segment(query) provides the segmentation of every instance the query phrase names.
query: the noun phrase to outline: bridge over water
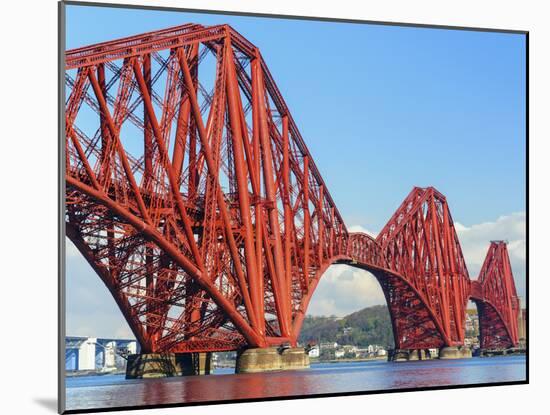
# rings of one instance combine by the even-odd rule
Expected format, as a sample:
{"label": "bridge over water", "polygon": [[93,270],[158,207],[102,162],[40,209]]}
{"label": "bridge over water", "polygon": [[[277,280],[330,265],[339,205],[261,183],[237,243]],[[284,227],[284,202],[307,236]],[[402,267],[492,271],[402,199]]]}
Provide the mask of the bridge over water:
{"label": "bridge over water", "polygon": [[478,279],[471,281],[445,196],[433,188],[414,188],[377,237],[349,232],[259,49],[228,25],[209,26],[188,24],[66,51],[66,76],[65,152],[66,160],[66,233],[109,290],[145,353],[208,352],[295,344],[311,298],[320,279],[331,264],[344,263],[373,273],[386,296],[392,322],[396,349],[417,350],[463,346],[467,301],[474,300],[480,313],[481,348],[507,348],[518,344],[517,318],[519,305],[505,242],[492,241]]}

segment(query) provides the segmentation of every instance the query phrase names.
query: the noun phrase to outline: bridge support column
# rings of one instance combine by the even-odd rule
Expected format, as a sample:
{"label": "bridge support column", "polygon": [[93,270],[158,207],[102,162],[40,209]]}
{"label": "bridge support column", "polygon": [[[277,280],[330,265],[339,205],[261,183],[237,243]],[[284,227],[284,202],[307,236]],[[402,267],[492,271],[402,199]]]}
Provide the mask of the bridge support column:
{"label": "bridge support column", "polygon": [[470,348],[463,346],[454,346],[450,347],[444,347],[440,348],[439,353],[439,359],[453,359],[470,358],[472,357],[472,353]]}
{"label": "bridge support column", "polygon": [[243,350],[238,354],[235,373],[253,373],[270,371],[293,370],[305,369],[310,367],[309,356],[302,347],[294,348],[279,349],[275,347],[267,348],[252,348]]}
{"label": "bridge support column", "polygon": [[430,351],[427,349],[396,349],[388,355],[388,361],[393,361],[397,362],[402,361],[408,361],[429,360],[435,358],[430,355]]}
{"label": "bridge support column", "polygon": [[126,371],[126,379],[159,378],[167,377],[210,374],[211,370],[211,353],[168,353],[164,354],[158,353],[150,353],[148,354],[133,354],[128,356]]}
{"label": "bridge support column", "polygon": [[488,357],[504,355],[520,355],[526,353],[526,347],[512,347],[510,348],[481,349],[478,354],[483,357]]}
{"label": "bridge support column", "polygon": [[408,350],[398,349],[394,349],[396,350],[391,350],[389,354],[388,355],[388,361],[392,361],[396,362],[403,361],[408,361],[409,359],[409,352]]}

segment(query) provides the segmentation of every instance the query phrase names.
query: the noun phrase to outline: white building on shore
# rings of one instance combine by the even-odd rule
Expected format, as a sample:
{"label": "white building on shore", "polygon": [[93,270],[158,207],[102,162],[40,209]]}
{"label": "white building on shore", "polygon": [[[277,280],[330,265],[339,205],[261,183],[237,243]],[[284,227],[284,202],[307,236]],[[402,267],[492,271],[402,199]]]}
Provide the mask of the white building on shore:
{"label": "white building on shore", "polygon": [[129,354],[134,354],[138,352],[138,346],[136,340],[130,339],[113,339],[89,337],[66,337],[65,344],[65,367],[66,371],[109,371],[124,368],[126,364],[125,356]]}
{"label": "white building on shore", "polygon": [[316,346],[311,347],[311,348],[308,352],[308,356],[312,358],[318,358],[320,355],[320,351],[319,347],[315,345]]}

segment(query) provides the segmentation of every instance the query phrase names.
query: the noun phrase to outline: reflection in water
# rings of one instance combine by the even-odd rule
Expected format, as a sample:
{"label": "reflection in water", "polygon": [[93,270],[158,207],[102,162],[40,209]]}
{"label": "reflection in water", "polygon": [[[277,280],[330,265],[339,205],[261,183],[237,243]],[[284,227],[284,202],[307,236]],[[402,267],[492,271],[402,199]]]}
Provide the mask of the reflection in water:
{"label": "reflection in water", "polygon": [[167,379],[125,380],[123,375],[110,375],[67,378],[67,409],[80,409],[195,402],[320,394],[422,387],[526,380],[526,361],[524,356],[480,358],[440,361],[441,360],[390,363],[381,361],[331,364],[315,364],[308,370],[250,374],[231,374],[231,369],[216,370],[217,375],[180,377]]}

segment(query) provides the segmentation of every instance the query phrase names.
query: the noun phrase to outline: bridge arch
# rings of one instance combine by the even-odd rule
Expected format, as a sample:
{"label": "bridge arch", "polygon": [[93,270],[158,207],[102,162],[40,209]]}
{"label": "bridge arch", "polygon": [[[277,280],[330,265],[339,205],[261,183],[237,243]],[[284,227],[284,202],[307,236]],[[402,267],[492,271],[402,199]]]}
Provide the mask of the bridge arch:
{"label": "bridge arch", "polygon": [[456,344],[444,331],[441,321],[430,306],[424,294],[417,289],[403,275],[390,269],[383,253],[381,245],[372,236],[362,233],[354,233],[349,235],[346,255],[337,255],[328,260],[320,267],[311,283],[308,294],[302,299],[302,303],[294,321],[294,337],[297,339],[310,302],[321,279],[328,267],[334,264],[343,264],[370,272],[378,282],[385,297],[392,325],[395,349],[418,349],[437,348]]}
{"label": "bridge arch", "polygon": [[[518,343],[517,335],[514,334],[514,322],[517,326],[517,321],[513,321],[512,324],[507,324],[504,316],[501,310],[489,299],[483,296],[483,291],[481,283],[477,281],[472,281],[472,291],[469,299],[475,304],[478,314],[480,347],[482,350],[489,349],[504,349],[516,346]],[[517,306],[512,308],[519,310],[519,300]]]}
{"label": "bridge arch", "polygon": [[304,298],[301,309],[294,322],[294,330],[295,338],[298,338],[307,309],[323,276],[331,265],[341,264],[369,272],[378,283],[384,295],[391,322],[395,349],[420,349],[437,348],[452,344],[450,340],[445,335],[440,323],[428,305],[422,294],[400,275],[387,269],[364,263],[360,263],[347,256],[340,255],[334,258],[320,269],[314,283],[311,287],[310,295]]}
{"label": "bridge arch", "polygon": [[472,300],[476,306],[478,314],[480,347],[482,350],[491,349],[506,349],[515,346],[516,344],[513,339],[510,329],[505,323],[501,314],[490,302],[472,298]]}
{"label": "bridge arch", "polygon": [[480,348],[485,349],[502,349],[517,346],[519,342],[518,323],[519,314],[521,310],[519,297],[517,295],[509,258],[506,241],[491,241],[489,248],[477,280],[471,282],[470,298],[477,306],[480,330]]}

